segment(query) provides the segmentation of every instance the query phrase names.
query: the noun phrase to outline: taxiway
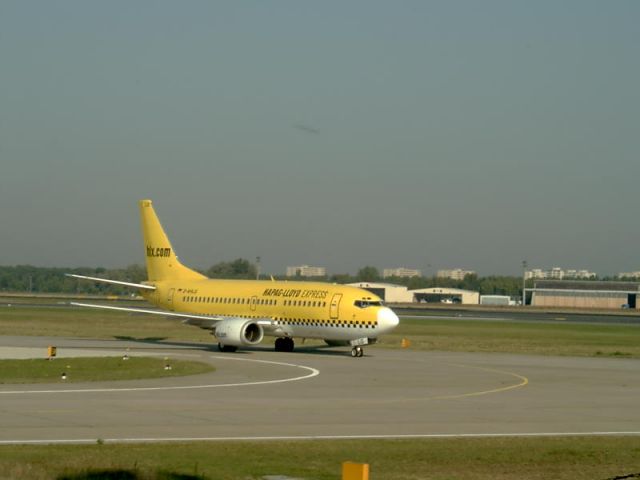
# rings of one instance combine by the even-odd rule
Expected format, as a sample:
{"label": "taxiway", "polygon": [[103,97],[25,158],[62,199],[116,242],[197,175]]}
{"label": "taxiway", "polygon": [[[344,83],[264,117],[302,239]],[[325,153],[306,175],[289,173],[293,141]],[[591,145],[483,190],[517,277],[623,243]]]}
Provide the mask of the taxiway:
{"label": "taxiway", "polygon": [[21,358],[45,355],[47,345],[57,345],[60,358],[53,360],[64,364],[64,356],[93,355],[157,355],[172,358],[191,358],[214,364],[218,370],[210,374],[170,379],[79,384],[62,382],[48,385],[0,385],[0,443],[26,443],[118,441],[150,441],[202,439],[391,437],[457,435],[528,435],[617,433],[638,434],[640,430],[640,361],[629,359],[584,358],[472,353],[421,352],[367,348],[365,358],[353,359],[343,350],[302,348],[291,354],[258,349],[223,355],[209,346],[199,344],[33,337],[0,337],[0,358]]}

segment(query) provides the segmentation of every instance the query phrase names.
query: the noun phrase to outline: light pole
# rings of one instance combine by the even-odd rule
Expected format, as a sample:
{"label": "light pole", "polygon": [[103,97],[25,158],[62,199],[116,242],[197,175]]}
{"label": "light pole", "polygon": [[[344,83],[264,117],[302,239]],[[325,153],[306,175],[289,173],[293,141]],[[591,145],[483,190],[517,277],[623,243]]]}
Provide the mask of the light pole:
{"label": "light pole", "polygon": [[256,280],[259,280],[260,274],[260,262],[261,258],[262,257],[258,256],[256,258]]}
{"label": "light pole", "polygon": [[526,277],[527,261],[523,259],[522,263],[523,271],[523,277],[522,296],[522,307],[526,306]]}

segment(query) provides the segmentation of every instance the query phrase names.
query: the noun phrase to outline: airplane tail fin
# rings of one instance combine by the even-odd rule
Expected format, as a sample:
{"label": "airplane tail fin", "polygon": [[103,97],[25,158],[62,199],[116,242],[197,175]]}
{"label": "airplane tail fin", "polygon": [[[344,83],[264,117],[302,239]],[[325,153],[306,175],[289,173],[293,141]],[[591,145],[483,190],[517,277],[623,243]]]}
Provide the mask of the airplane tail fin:
{"label": "airplane tail fin", "polygon": [[145,248],[145,253],[147,272],[149,281],[174,280],[192,280],[207,279],[204,275],[186,267],[180,263],[160,222],[153,208],[152,200],[141,200],[139,204],[141,216],[141,221],[143,237]]}

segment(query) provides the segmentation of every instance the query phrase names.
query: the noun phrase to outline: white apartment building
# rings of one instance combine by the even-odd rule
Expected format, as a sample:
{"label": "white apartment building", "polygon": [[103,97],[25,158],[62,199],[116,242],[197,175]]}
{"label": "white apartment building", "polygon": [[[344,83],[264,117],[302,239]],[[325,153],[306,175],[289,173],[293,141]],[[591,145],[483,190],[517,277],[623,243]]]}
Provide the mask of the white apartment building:
{"label": "white apartment building", "polygon": [[597,278],[597,273],[589,271],[585,269],[577,270],[579,269],[569,269],[565,270],[559,267],[554,267],[547,270],[543,270],[538,268],[525,271],[525,279],[550,279],[554,280],[571,279],[588,279]]}
{"label": "white apartment building", "polygon": [[475,271],[456,268],[458,269],[442,270],[438,270],[436,276],[439,278],[449,278],[455,280],[463,280],[466,275],[475,275],[476,273]]}
{"label": "white apartment building", "polygon": [[640,271],[634,271],[630,272],[621,272],[617,274],[617,277],[620,278],[639,278],[640,276]]}
{"label": "white apartment building", "polygon": [[413,277],[418,277],[422,276],[421,270],[401,267],[396,268],[387,268],[383,270],[383,278],[396,277],[406,277],[408,278]]}
{"label": "white apartment building", "polygon": [[318,267],[306,265],[300,265],[298,266],[287,266],[286,271],[286,276],[289,277],[322,277],[326,276],[326,267]]}

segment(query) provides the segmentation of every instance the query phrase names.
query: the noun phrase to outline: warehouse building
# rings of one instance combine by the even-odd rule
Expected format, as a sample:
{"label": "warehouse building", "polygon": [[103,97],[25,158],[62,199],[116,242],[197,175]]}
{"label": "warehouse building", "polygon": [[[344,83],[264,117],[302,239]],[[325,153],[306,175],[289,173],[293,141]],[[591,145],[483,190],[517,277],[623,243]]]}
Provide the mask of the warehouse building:
{"label": "warehouse building", "polygon": [[436,303],[474,304],[478,305],[480,296],[478,292],[452,288],[433,287],[435,288],[428,288],[413,290],[409,291],[413,296],[413,301],[417,302]]}
{"label": "warehouse building", "polygon": [[630,308],[634,309],[639,308],[638,299],[640,292],[640,282],[610,282],[588,281],[548,281],[543,280],[534,282],[534,288],[525,290],[532,306],[552,307],[593,308],[611,309]]}
{"label": "warehouse building", "polygon": [[365,289],[380,297],[384,301],[388,303],[417,303],[421,302],[432,303],[463,304],[478,304],[480,296],[478,292],[464,290],[452,288],[447,288],[439,287],[410,290],[405,286],[387,283],[366,282],[351,283],[350,285]]}
{"label": "warehouse building", "polygon": [[349,283],[349,285],[365,289],[380,297],[384,301],[390,303],[409,303],[413,301],[413,295],[409,292],[407,287],[405,286],[388,283],[366,282]]}

